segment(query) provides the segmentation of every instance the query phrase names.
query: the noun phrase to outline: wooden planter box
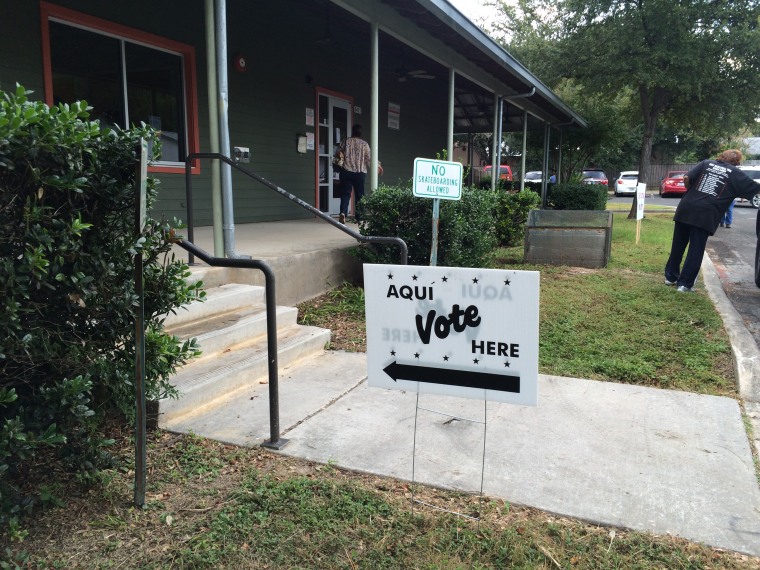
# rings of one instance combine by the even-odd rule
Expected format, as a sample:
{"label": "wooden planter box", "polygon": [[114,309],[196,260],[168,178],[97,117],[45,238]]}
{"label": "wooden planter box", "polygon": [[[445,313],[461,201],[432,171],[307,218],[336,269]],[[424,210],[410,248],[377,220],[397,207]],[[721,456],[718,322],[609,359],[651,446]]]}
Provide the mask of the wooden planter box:
{"label": "wooden planter box", "polygon": [[613,220],[612,212],[604,211],[540,210],[532,210],[528,217],[525,236],[525,262],[536,264],[565,265],[591,268],[607,267],[610,257]]}

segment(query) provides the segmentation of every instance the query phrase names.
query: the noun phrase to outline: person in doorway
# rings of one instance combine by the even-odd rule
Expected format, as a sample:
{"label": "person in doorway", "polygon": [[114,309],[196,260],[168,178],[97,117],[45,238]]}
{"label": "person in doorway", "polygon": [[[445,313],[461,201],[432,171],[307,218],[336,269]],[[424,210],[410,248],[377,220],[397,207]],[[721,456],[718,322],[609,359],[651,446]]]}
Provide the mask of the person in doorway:
{"label": "person in doorway", "polygon": [[[343,166],[339,176],[341,192],[339,219],[340,223],[345,223],[351,198],[352,190],[355,196],[355,213],[356,223],[360,222],[359,204],[364,194],[365,179],[370,166],[370,145],[362,138],[362,126],[356,123],[352,128],[351,137],[344,139],[340,146],[344,159]],[[378,164],[378,173],[382,175],[382,167]]]}
{"label": "person in doorway", "polygon": [[[737,197],[751,198],[757,191],[756,183],[737,167],[743,158],[740,150],[730,149],[723,152],[714,160],[704,160],[690,170],[684,178],[684,184],[687,189],[678,206],[674,218],[675,222],[670,255],[665,267],[665,285],[676,285],[679,292],[692,292],[701,264],[708,237],[714,234],[729,207]],[[682,268],[681,261],[688,245],[688,252]]]}
{"label": "person in doorway", "polygon": [[732,200],[728,208],[721,221],[720,226],[721,227],[731,228],[732,221],[733,219],[733,215],[734,201]]}

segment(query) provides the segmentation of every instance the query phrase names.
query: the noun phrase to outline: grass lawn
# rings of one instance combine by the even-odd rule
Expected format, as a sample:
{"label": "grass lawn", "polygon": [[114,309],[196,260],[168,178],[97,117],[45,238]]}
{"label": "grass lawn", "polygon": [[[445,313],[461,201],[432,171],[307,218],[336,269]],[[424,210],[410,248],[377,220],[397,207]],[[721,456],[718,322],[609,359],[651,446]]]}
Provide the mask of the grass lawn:
{"label": "grass lawn", "polygon": [[[736,387],[728,338],[720,318],[704,290],[698,287],[696,294],[682,294],[663,284],[663,268],[668,255],[672,233],[672,213],[648,213],[641,224],[640,243],[635,243],[636,222],[621,212],[614,215],[611,263],[607,268],[597,270],[570,267],[530,266],[522,263],[523,251],[521,247],[497,250],[492,267],[541,271],[539,369],[541,373],[629,383],[717,395],[736,396]],[[330,328],[333,332],[332,347],[336,349],[366,351],[363,290],[358,286],[345,285],[298,307],[301,323]]]}
{"label": "grass lawn", "polygon": [[[416,485],[415,497],[459,512],[480,514],[480,523],[428,509],[410,509],[410,483],[289,458],[260,449],[241,448],[199,438],[157,431],[151,434],[148,455],[148,496],[145,510],[132,507],[134,473],[127,467],[103,472],[95,488],[85,488],[68,474],[44,472],[28,484],[38,489],[46,510],[0,537],[0,568],[142,568],[371,569],[706,569],[760,569],[760,560],[672,538],[594,525],[498,501]],[[643,222],[641,244],[634,244],[635,224],[620,214],[615,217],[612,262],[608,268],[597,270],[523,266],[521,248],[497,251],[492,266],[541,270],[540,368],[542,372],[732,396],[734,391],[729,344],[719,318],[704,292],[680,294],[662,284],[662,269],[670,241],[671,214],[648,214]],[[300,307],[301,321],[332,328],[334,349],[365,350],[363,289],[345,285]],[[117,441],[122,465],[131,466],[132,448],[128,429]]]}

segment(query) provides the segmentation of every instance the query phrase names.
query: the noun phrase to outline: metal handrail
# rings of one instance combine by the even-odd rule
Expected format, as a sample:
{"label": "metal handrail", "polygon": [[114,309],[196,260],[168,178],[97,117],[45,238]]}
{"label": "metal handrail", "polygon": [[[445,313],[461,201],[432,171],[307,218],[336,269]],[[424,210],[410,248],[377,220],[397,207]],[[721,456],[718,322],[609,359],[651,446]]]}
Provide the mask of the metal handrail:
{"label": "metal handrail", "polygon": [[281,449],[288,441],[280,437],[278,372],[277,353],[276,299],[275,290],[275,276],[273,271],[264,261],[244,258],[236,258],[232,259],[213,257],[190,241],[179,238],[174,238],[173,242],[211,266],[260,269],[264,273],[265,285],[268,368],[269,383],[268,381],[270,416],[270,440],[261,445],[273,449]]}
{"label": "metal handrail", "polygon": [[[342,224],[296,196],[253,172],[241,166],[228,157],[218,153],[194,153],[187,156],[186,161],[186,196],[187,218],[187,231],[188,241],[193,242],[194,218],[192,192],[191,164],[195,159],[206,158],[217,159],[222,161],[251,178],[275,191],[287,199],[293,202],[362,243],[392,243],[398,245],[401,252],[401,264],[407,265],[408,249],[406,243],[399,237],[366,236]],[[193,253],[189,254],[189,263],[193,264]]]}

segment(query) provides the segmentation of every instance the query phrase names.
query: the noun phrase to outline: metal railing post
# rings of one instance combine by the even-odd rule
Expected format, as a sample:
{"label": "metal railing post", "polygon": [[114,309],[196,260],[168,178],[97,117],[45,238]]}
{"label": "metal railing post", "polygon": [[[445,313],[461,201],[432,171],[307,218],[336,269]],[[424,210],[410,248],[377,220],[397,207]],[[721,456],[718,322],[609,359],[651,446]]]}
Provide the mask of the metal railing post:
{"label": "metal railing post", "polygon": [[175,243],[210,266],[240,268],[253,268],[261,270],[265,277],[265,289],[267,332],[268,384],[270,412],[270,440],[263,442],[262,446],[274,449],[281,449],[288,441],[280,437],[279,409],[279,398],[277,348],[276,300],[274,271],[263,261],[241,258],[233,258],[229,259],[214,257],[192,243],[182,239],[175,239]]}

